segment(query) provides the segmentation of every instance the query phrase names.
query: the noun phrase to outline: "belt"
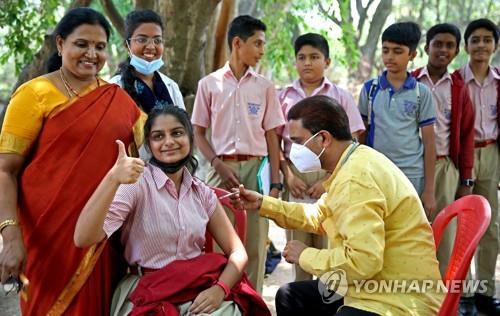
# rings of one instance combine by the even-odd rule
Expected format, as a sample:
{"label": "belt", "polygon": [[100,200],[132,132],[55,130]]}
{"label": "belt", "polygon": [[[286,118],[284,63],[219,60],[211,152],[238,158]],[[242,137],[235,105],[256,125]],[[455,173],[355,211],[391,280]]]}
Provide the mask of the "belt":
{"label": "belt", "polygon": [[440,155],[436,157],[436,160],[440,160],[445,159],[449,156],[446,155]]}
{"label": "belt", "polygon": [[475,142],[475,148],[483,148],[489,145],[496,143],[496,140],[491,139],[489,140],[479,141]]}
{"label": "belt", "polygon": [[262,157],[258,156],[249,155],[239,154],[235,154],[233,155],[220,155],[219,158],[224,161],[246,161],[250,160],[259,159]]}
{"label": "belt", "polygon": [[154,269],[146,268],[138,266],[129,266],[129,270],[130,274],[138,275],[141,276],[157,271],[159,269]]}

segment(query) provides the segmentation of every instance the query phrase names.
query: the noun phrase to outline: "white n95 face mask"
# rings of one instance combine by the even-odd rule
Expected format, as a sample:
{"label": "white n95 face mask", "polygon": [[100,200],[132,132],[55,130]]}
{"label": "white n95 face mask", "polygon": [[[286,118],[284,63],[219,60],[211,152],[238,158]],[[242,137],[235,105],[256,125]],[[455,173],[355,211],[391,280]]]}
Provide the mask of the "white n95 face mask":
{"label": "white n95 face mask", "polygon": [[318,156],[311,150],[305,146],[309,141],[319,134],[319,132],[309,138],[303,145],[294,143],[292,144],[290,154],[290,159],[300,173],[305,173],[313,172],[321,170],[321,163],[319,159],[325,150],[324,147]]}

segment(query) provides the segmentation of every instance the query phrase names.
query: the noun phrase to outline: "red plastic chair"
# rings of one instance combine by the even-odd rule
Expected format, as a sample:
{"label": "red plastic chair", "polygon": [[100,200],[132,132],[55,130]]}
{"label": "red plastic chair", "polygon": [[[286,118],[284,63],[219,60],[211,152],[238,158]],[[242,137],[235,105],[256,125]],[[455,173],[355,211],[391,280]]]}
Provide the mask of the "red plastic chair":
{"label": "red plastic chair", "polygon": [[[450,280],[465,280],[473,256],[479,243],[487,228],[490,222],[491,216],[491,211],[489,203],[484,197],[477,195],[468,195],[457,200],[441,211],[435,219],[432,225],[436,248],[438,249],[442,236],[447,225],[453,217],[457,216],[457,228],[452,253],[446,273],[443,277],[443,281],[448,285]],[[440,309],[438,316],[457,315],[458,305],[461,293],[456,293],[448,292]]]}
{"label": "red plastic chair", "polygon": [[[234,207],[231,203],[230,196],[219,200],[224,207],[231,210],[234,216],[234,223],[236,232],[244,245],[246,241],[246,233],[247,221],[246,210],[242,209],[238,209]],[[208,253],[213,252],[213,239],[211,235],[207,229],[206,234],[205,252]],[[214,191],[218,198],[225,195],[231,193],[221,188],[212,188],[213,192]]]}

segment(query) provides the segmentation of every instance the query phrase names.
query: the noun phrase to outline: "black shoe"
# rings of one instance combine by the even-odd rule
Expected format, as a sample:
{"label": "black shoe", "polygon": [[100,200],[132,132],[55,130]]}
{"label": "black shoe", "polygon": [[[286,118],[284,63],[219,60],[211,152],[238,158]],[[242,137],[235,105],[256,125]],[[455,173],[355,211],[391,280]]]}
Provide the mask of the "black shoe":
{"label": "black shoe", "polygon": [[496,316],[500,315],[500,300],[496,299],[493,297],[479,294],[475,294],[475,304],[477,308],[477,310],[489,316]]}
{"label": "black shoe", "polygon": [[460,316],[477,316],[477,311],[474,297],[462,297],[461,296],[459,305],[458,314]]}

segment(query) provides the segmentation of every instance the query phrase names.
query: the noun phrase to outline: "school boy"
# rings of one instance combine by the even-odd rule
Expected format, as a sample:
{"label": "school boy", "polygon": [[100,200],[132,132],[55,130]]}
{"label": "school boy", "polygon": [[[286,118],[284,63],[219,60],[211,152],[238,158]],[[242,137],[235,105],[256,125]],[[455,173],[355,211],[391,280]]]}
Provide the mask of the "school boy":
{"label": "school boy", "polygon": [[485,234],[481,240],[475,257],[477,280],[487,280],[486,293],[476,293],[474,298],[462,298],[460,309],[467,315],[473,315],[475,311],[474,305],[480,311],[488,315],[500,315],[500,301],[494,298],[495,290],[495,272],[499,246],[498,199],[497,191],[500,175],[499,133],[500,119],[500,69],[490,65],[491,58],[498,48],[499,34],[499,29],[497,25],[488,19],[478,19],[469,23],[464,33],[465,49],[469,57],[469,63],[456,71],[464,80],[469,90],[475,114],[474,133],[475,148],[474,153],[474,167],[473,172],[474,182],[473,193],[484,196],[489,202],[491,209],[491,222]]}
{"label": "school boy", "polygon": [[386,69],[378,78],[369,80],[364,85],[361,91],[359,101],[359,110],[367,126],[366,144],[372,147],[385,155],[398,166],[414,186],[422,201],[426,214],[431,214],[435,211],[434,182],[434,172],[436,156],[434,134],[435,110],[430,90],[423,84],[419,83],[408,73],[407,68],[409,62],[414,59],[421,34],[418,25],[412,22],[401,22],[390,25],[382,34],[382,59]]}
{"label": "school boy", "polygon": [[[257,190],[257,174],[263,157],[269,155],[271,166],[272,181],[270,195],[277,197],[283,185],[279,181],[279,161],[280,151],[278,137],[275,130],[285,123],[273,83],[256,73],[252,68],[257,64],[264,54],[265,36],[266,27],[264,22],[247,15],[235,18],[230,24],[228,34],[228,43],[231,50],[230,60],[221,68],[200,80],[192,114],[192,122],[194,126],[196,145],[212,167],[208,172],[207,181],[209,185],[223,187],[227,189],[243,184],[247,187]],[[246,248],[249,259],[247,270],[249,278],[257,291],[262,292],[265,269],[266,245],[268,230],[268,221],[258,216],[257,212],[247,212],[247,233]],[[207,138],[206,131],[210,127],[211,145]]]}

